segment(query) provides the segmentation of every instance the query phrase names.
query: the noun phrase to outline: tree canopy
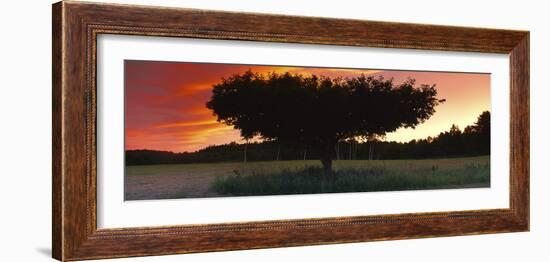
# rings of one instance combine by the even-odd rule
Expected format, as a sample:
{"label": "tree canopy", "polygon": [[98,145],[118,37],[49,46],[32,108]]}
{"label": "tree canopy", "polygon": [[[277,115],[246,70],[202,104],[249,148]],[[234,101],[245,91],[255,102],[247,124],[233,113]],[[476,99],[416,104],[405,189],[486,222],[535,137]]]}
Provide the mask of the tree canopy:
{"label": "tree canopy", "polygon": [[415,85],[415,80],[411,78],[396,85],[393,80],[363,75],[352,78],[332,78],[314,75],[306,76],[300,74],[278,73],[259,74],[249,70],[222,80],[213,86],[213,95],[206,105],[217,116],[217,120],[240,130],[241,136],[246,139],[258,137],[264,140],[274,140],[280,143],[295,146],[299,145],[319,152],[320,158],[326,171],[330,172],[332,165],[331,153],[336,143],[361,138],[383,136],[402,127],[414,127],[430,118],[435,112],[435,107],[445,100],[437,98],[437,91],[434,85]]}

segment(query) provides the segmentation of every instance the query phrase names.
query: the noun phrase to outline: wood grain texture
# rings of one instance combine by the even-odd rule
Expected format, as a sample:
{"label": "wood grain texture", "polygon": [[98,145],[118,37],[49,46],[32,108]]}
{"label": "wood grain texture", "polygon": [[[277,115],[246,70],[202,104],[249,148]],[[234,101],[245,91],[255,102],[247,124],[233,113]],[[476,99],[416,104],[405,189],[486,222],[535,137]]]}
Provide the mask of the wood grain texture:
{"label": "wood grain texture", "polygon": [[[446,236],[525,231],[529,229],[529,32],[518,31],[365,21],[220,12],[199,10],[72,2],[60,2],[53,5],[53,93],[52,143],[53,147],[53,257],[63,261],[89,259],[259,248]],[[511,89],[510,128],[510,208],[489,210],[307,219],[258,222],[109,229],[97,229],[96,222],[96,82],[96,42],[99,34],[117,34],[257,41],[433,50],[502,53],[510,55],[510,85]]]}
{"label": "wood grain texture", "polygon": [[516,213],[517,217],[522,218],[528,229],[529,225],[529,182],[530,184],[529,173],[530,117],[529,112],[530,59],[529,44],[529,33],[526,33],[525,37],[519,41],[510,54],[510,101],[511,105],[510,132],[510,171],[512,175],[510,177],[511,192],[510,199],[510,206]]}
{"label": "wood grain texture", "polygon": [[62,54],[62,41],[61,4],[53,5],[52,12],[52,66],[52,155],[52,207],[52,256],[57,258],[61,257],[63,237],[62,236],[62,225],[63,221],[62,206],[63,201],[62,196],[63,192],[62,187],[61,152],[62,131],[61,98]]}

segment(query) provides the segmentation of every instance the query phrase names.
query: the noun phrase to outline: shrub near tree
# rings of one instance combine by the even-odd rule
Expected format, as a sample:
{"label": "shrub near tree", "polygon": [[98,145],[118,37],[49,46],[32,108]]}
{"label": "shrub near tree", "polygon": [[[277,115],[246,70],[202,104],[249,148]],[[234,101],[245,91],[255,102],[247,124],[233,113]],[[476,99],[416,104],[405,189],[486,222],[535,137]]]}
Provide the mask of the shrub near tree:
{"label": "shrub near tree", "polygon": [[218,121],[238,129],[243,139],[259,138],[265,141],[275,141],[281,145],[293,147],[300,146],[306,150],[316,152],[322,164],[326,175],[332,174],[332,163],[335,145],[339,143],[348,143],[358,138],[379,137],[403,127],[414,127],[430,118],[435,112],[435,107],[445,100],[437,98],[437,91],[434,85],[421,85],[417,87],[414,79],[409,79],[402,83],[396,85],[391,78],[387,80],[382,77],[361,76],[352,78],[334,78],[285,73],[281,74],[273,73],[261,74],[249,71],[223,79],[213,86],[213,94],[206,107],[213,111]]}

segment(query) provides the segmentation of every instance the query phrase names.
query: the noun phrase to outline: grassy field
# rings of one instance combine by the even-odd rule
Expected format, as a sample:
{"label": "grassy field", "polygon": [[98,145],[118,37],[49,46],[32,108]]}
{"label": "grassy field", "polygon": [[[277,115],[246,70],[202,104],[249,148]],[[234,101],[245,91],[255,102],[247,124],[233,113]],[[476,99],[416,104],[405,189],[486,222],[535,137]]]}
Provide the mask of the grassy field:
{"label": "grassy field", "polygon": [[315,193],[426,189],[486,187],[490,186],[490,161],[489,156],[476,157],[416,160],[344,160],[334,161],[335,181],[326,181],[319,173],[321,165],[319,160],[293,161],[279,161],[238,163],[179,164],[173,165],[126,166],[125,187],[125,200],[186,198],[228,196]]}

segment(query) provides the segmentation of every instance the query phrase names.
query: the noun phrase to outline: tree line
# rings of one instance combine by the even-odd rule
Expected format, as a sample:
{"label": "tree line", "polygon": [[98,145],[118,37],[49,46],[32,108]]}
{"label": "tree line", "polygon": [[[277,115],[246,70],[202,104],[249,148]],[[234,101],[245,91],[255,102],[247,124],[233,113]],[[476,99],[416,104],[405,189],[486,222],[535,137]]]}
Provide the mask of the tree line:
{"label": "tree line", "polygon": [[[412,159],[442,158],[490,155],[490,113],[486,111],[478,116],[477,121],[461,130],[458,126],[453,125],[446,131],[436,136],[423,139],[412,140],[404,143],[383,141],[376,138],[363,140],[353,139],[336,143],[330,154],[330,158],[336,160]],[[226,144],[209,146],[194,152],[177,153],[164,151],[146,150],[126,150],[126,165],[180,164],[224,162],[260,161],[307,160],[317,160],[321,157],[319,151],[303,146],[296,147],[288,146],[275,140],[260,142],[253,142],[241,144],[234,142]]]}

